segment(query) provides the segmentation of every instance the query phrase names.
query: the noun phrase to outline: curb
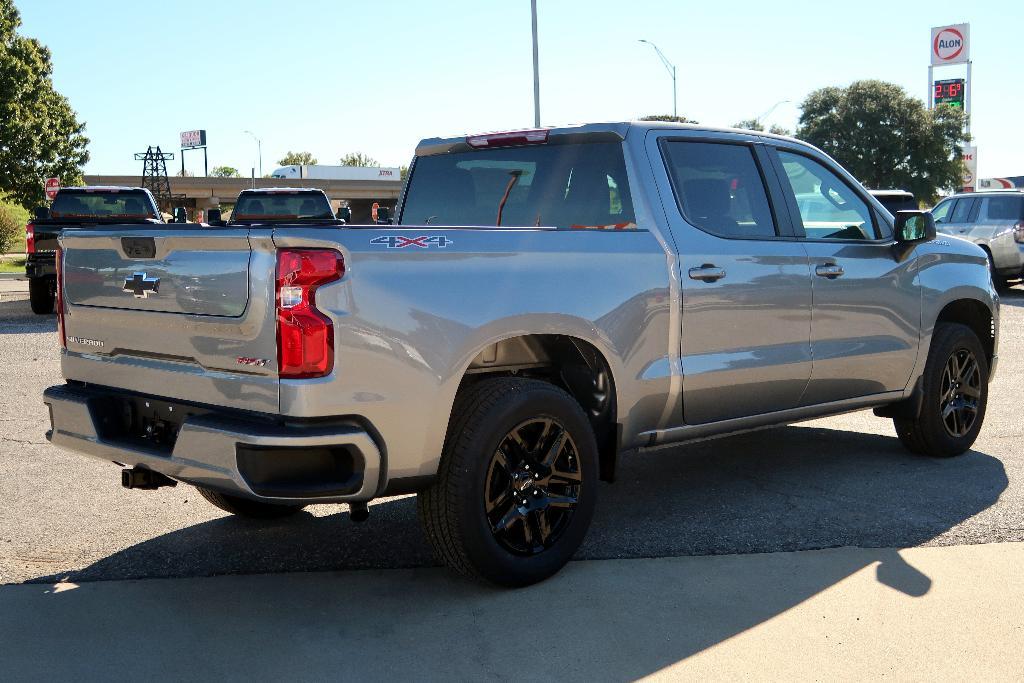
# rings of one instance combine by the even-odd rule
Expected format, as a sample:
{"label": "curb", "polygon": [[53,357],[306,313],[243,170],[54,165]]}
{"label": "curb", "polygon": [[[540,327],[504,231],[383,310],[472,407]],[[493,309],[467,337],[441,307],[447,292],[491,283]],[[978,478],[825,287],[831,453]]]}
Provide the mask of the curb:
{"label": "curb", "polygon": [[0,281],[11,281],[26,280],[27,282],[27,276],[23,273],[0,273]]}

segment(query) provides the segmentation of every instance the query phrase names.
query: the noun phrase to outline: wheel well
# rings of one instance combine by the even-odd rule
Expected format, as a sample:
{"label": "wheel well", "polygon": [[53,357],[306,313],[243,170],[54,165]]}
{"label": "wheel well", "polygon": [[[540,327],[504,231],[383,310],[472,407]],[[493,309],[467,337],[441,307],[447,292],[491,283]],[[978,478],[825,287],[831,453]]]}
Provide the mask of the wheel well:
{"label": "wheel well", "polygon": [[972,299],[961,299],[947,304],[938,315],[936,324],[943,322],[951,322],[963,324],[971,328],[975,332],[985,351],[987,359],[991,365],[994,353],[995,333],[992,316],[987,306],[979,301]]}
{"label": "wheel well", "polygon": [[470,364],[459,388],[460,392],[469,384],[494,376],[524,376],[548,381],[562,388],[575,398],[589,418],[598,444],[601,480],[613,481],[621,435],[617,419],[614,382],[609,364],[602,354],[591,344],[579,338],[563,335],[536,334],[508,338],[490,345],[481,350]]}

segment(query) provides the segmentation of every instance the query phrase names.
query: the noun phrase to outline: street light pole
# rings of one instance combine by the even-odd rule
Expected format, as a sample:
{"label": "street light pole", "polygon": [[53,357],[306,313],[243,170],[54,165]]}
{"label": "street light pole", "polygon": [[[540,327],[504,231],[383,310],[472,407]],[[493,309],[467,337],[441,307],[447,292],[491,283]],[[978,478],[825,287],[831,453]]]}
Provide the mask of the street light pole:
{"label": "street light pole", "polygon": [[531,0],[532,34],[532,45],[534,88],[534,127],[540,128],[540,112],[539,63],[538,34],[537,7],[537,0]]}
{"label": "street light pole", "polygon": [[257,142],[258,150],[258,162],[259,172],[261,177],[263,176],[262,167],[262,162],[261,141],[255,134],[248,130],[245,130],[244,133],[249,134]]}
{"label": "street light pole", "polygon": [[648,44],[654,49],[657,55],[662,62],[672,79],[673,97],[673,117],[678,118],[677,103],[677,83],[676,66],[669,61],[658,47],[654,43],[644,39],[639,39],[639,42]]}
{"label": "street light pole", "polygon": [[791,102],[790,100],[783,100],[776,103],[760,116],[755,119],[755,121],[761,122],[769,116],[779,106],[783,104]]}

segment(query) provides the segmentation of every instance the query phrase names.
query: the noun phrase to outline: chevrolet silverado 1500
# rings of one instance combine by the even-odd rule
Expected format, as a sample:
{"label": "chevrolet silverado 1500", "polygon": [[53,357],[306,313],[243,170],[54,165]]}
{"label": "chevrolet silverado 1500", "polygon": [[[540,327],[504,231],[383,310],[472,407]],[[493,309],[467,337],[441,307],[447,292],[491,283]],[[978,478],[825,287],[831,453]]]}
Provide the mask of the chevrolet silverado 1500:
{"label": "chevrolet silverado 1500", "polygon": [[188,482],[216,506],[240,515],[278,518],[313,503],[346,502],[359,519],[373,498],[417,492],[420,518],[438,558],[461,573],[507,586],[543,580],[566,563],[584,538],[598,497],[598,479],[613,480],[618,457],[695,440],[866,408],[893,419],[898,439],[913,452],[950,457],[968,450],[981,428],[997,349],[998,303],[983,250],[960,239],[938,240],[930,213],[904,210],[893,218],[856,180],[820,151],[796,140],[759,133],[650,122],[556,128],[422,141],[390,225],[350,226],[315,221],[263,224],[256,213],[243,225],[103,225],[62,234],[58,302],[64,384],[47,389],[52,443],[121,465],[124,485],[143,489]]}

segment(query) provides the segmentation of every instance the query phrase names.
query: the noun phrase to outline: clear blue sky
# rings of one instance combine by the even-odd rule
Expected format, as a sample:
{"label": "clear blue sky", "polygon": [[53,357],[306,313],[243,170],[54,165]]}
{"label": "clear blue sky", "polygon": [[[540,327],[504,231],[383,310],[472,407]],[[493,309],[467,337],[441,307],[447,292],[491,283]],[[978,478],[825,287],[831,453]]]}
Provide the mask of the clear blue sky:
{"label": "clear blue sky", "polygon": [[[153,143],[178,153],[178,132],[196,127],[208,130],[210,166],[231,165],[247,174],[256,157],[256,144],[243,131],[249,128],[263,139],[263,171],[268,174],[287,150],[311,150],[321,163],[335,163],[344,152],[363,151],[388,166],[407,163],[419,138],[531,126],[533,121],[529,1],[292,1],[61,2],[15,0],[23,16],[22,34],[38,38],[53,50],[56,84],[87,124],[93,173],[137,173],[142,167],[131,155]],[[728,2],[539,0],[542,123],[546,124],[625,119],[671,111],[671,80],[643,38],[656,42],[679,69],[679,112],[706,124],[726,125],[761,114],[783,99],[768,121],[793,129],[800,112],[795,106],[813,89],[871,77],[896,82],[923,99],[926,95],[929,27],[946,23],[971,22],[974,69],[974,126],[981,177],[1024,174],[1024,140],[1019,125],[1024,106],[1024,90],[1020,86],[1024,2],[830,2],[808,3]],[[190,152],[185,159],[191,172],[202,172],[202,152]],[[936,75],[958,77],[958,67],[944,67]]]}

